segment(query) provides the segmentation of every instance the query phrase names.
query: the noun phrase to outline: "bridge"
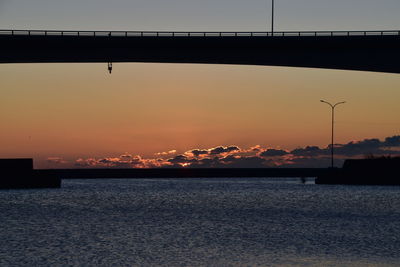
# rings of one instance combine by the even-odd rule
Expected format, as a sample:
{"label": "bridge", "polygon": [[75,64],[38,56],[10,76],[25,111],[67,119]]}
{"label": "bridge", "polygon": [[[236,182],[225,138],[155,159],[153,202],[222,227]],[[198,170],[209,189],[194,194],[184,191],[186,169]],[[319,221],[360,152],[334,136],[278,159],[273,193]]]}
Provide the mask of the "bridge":
{"label": "bridge", "polygon": [[392,73],[400,73],[400,30],[384,31],[334,31],[304,32],[154,32],[132,31],[66,31],[44,30],[0,30],[0,63],[68,63],[133,62],[227,64],[279,66],[369,71]]}

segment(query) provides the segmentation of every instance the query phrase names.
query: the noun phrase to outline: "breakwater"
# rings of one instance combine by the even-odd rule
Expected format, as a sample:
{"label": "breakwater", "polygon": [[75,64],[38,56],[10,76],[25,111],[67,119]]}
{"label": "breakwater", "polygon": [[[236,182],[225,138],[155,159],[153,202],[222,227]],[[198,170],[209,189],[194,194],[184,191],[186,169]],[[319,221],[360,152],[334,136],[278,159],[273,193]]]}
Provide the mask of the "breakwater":
{"label": "breakwater", "polygon": [[46,173],[38,171],[33,169],[33,159],[28,158],[24,159],[0,159],[0,189],[18,189],[41,188],[59,188],[61,185],[61,179],[57,176],[50,173]]}
{"label": "breakwater", "polygon": [[358,159],[346,160],[342,169],[334,169],[318,176],[315,182],[317,184],[333,184],[356,185],[400,185],[400,177],[399,173],[400,167],[400,157],[393,158],[387,157],[381,157],[383,158]]}
{"label": "breakwater", "polygon": [[214,178],[235,178],[252,177],[256,178],[279,177],[317,177],[321,175],[328,174],[329,169],[325,168],[178,168],[140,169],[109,169],[48,169],[36,170],[40,173],[44,175],[56,176],[65,179],[89,179],[112,178]]}

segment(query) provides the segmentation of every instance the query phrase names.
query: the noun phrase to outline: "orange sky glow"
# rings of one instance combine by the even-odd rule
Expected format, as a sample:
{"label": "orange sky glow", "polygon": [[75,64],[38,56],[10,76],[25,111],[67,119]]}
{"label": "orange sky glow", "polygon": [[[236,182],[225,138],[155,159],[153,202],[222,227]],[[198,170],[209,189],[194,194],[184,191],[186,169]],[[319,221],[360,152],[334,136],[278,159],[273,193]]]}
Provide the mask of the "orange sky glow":
{"label": "orange sky glow", "polygon": [[0,121],[2,125],[0,135],[0,157],[34,157],[36,167],[57,167],[49,164],[48,158],[61,159],[66,162],[74,162],[79,159],[100,158],[118,158],[123,154],[138,155],[144,158],[155,158],[181,154],[196,148],[211,148],[233,145],[245,149],[259,145],[264,148],[291,150],[301,147],[314,146],[326,147],[330,141],[330,111],[328,106],[320,103],[320,99],[334,102],[344,100],[348,103],[337,108],[336,143],[345,143],[372,138],[382,139],[399,134],[400,94],[400,75],[364,72],[291,68],[244,66],[174,64],[133,64],[115,64],[113,75],[108,75],[105,64],[20,64],[2,65],[0,70],[1,80]]}

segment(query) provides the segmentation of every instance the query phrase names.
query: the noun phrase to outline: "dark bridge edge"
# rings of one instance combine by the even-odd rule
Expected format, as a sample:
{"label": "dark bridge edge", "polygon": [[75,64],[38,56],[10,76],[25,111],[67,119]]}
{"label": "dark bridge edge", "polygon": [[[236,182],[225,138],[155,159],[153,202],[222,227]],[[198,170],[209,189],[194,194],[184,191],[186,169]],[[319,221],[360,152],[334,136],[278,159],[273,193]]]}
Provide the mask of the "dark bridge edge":
{"label": "dark bridge edge", "polygon": [[400,35],[366,36],[333,36],[250,37],[242,36],[196,38],[192,37],[125,37],[55,36],[32,36],[20,35],[10,36],[0,35],[0,40],[3,49],[0,53],[0,63],[76,63],[133,62],[162,63],[211,64],[240,65],[270,66],[312,68],[365,71],[392,73],[400,73]]}

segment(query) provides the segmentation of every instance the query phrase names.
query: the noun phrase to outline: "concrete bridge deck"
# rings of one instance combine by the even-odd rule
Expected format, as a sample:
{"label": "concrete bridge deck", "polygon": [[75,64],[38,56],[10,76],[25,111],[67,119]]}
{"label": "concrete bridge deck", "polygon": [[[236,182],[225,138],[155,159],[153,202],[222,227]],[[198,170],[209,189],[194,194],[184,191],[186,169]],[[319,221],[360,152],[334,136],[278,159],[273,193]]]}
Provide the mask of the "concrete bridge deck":
{"label": "concrete bridge deck", "polygon": [[30,31],[0,30],[0,63],[88,63],[113,62],[189,63],[255,65],[298,67],[384,72],[391,73],[400,73],[400,31],[377,31],[369,32],[365,31],[343,32],[276,32],[272,33],[252,32],[140,32],[100,31],[96,32],[86,31]]}

